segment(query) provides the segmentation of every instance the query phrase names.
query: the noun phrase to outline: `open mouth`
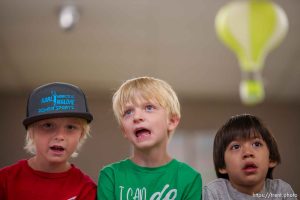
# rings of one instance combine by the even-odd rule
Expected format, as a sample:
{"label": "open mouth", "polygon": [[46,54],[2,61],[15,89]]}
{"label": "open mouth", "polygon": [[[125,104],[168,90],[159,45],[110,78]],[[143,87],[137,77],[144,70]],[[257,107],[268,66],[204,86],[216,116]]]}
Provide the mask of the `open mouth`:
{"label": "open mouth", "polygon": [[135,136],[138,138],[143,138],[148,136],[151,135],[151,131],[145,128],[139,128],[135,130]]}
{"label": "open mouth", "polygon": [[248,164],[244,164],[246,165],[242,168],[244,172],[245,171],[247,173],[252,173],[256,172],[256,171],[258,167],[253,163],[246,163]]}
{"label": "open mouth", "polygon": [[57,145],[54,145],[49,148],[52,150],[58,152],[62,152],[66,149],[61,146]]}

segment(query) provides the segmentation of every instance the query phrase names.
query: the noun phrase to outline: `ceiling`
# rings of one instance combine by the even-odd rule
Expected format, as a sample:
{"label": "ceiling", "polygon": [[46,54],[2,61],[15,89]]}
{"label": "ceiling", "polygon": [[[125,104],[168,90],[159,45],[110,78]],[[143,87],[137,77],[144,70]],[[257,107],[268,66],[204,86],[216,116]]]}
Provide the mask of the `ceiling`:
{"label": "ceiling", "polygon": [[[90,94],[110,93],[118,87],[120,83],[129,78],[146,75],[161,78],[170,83],[181,97],[194,99],[227,100],[239,101],[239,83],[241,78],[240,71],[236,57],[217,38],[214,29],[214,18],[219,9],[231,0],[96,0],[72,1],[79,8],[80,16],[79,22],[72,31],[66,32],[60,29],[58,23],[58,11],[60,6],[71,1],[55,0],[28,0],[24,1],[14,0],[0,0],[0,93],[25,93],[37,86],[47,82],[60,81],[73,83],[78,85]],[[300,0],[278,0],[276,1],[285,11],[289,20],[289,31],[285,39],[280,46],[271,52],[267,57],[263,71],[267,101],[300,102]]]}

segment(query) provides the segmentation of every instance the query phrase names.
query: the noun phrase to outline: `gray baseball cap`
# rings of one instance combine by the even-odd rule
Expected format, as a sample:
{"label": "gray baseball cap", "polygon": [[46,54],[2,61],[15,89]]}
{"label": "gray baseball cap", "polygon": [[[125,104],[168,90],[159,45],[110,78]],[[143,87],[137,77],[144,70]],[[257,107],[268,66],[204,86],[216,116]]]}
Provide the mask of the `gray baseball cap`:
{"label": "gray baseball cap", "polygon": [[58,82],[53,83],[45,84],[33,90],[30,95],[27,102],[27,110],[26,117],[23,121],[23,125],[27,128],[31,124],[37,121],[44,119],[60,117],[76,117],[86,119],[89,124],[93,119],[93,115],[89,112],[87,103],[85,95],[82,90],[78,87],[74,85],[66,83]]}

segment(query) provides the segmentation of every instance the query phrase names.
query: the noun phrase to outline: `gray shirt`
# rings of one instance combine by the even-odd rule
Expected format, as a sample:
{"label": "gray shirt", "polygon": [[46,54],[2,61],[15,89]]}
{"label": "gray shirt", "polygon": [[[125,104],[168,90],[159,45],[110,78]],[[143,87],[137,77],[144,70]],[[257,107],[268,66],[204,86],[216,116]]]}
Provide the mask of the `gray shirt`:
{"label": "gray shirt", "polygon": [[203,200],[213,200],[211,199],[218,200],[248,200],[269,199],[273,199],[280,200],[278,199],[291,200],[297,200],[297,194],[295,194],[290,185],[282,180],[278,179],[266,179],[265,184],[261,192],[256,194],[250,195],[240,192],[233,188],[228,179],[218,178],[204,186],[203,191]]}

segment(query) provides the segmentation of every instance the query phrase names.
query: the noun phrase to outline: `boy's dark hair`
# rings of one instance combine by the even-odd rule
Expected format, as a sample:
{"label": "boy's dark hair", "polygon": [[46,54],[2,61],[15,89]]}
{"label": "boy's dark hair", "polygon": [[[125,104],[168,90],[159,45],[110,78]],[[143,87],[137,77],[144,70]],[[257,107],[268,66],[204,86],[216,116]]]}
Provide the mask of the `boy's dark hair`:
{"label": "boy's dark hair", "polygon": [[[219,169],[225,169],[225,162],[224,157],[225,151],[227,147],[233,140],[240,139],[249,139],[253,137],[253,136],[262,138],[266,142],[269,152],[270,152],[269,157],[270,160],[276,162],[279,164],[281,160],[277,144],[275,139],[271,133],[258,117],[248,114],[239,115],[233,116],[217,131],[214,141],[213,154],[214,163],[216,174],[218,178],[222,178],[229,179],[228,174],[220,174]],[[274,168],[269,168],[266,178],[272,179],[272,172]]]}

